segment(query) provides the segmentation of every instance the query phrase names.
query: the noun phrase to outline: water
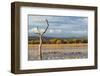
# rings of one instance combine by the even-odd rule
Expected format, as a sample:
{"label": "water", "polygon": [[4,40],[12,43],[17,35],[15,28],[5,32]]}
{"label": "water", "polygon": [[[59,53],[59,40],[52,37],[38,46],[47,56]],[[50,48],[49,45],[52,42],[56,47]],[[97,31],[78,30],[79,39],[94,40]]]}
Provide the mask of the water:
{"label": "water", "polygon": [[[59,47],[58,46],[56,47],[42,46],[42,60],[51,60],[66,59],[80,59],[87,58],[88,57],[88,53],[87,46],[79,46],[81,47],[71,46],[70,47],[65,45],[62,47],[63,46]],[[34,46],[36,47],[29,47],[28,50],[28,60],[40,60],[39,51],[38,50],[38,46]]]}

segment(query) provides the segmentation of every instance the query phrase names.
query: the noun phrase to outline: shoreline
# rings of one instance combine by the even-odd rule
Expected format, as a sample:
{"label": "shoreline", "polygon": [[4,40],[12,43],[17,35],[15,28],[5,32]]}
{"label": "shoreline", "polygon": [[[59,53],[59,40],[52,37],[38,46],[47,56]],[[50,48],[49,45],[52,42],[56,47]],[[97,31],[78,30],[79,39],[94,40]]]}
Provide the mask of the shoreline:
{"label": "shoreline", "polygon": [[[83,47],[88,46],[88,43],[83,43],[77,44],[73,43],[75,44],[42,44],[43,47],[61,47],[65,46],[70,47]],[[36,47],[40,44],[28,44],[28,47]]]}

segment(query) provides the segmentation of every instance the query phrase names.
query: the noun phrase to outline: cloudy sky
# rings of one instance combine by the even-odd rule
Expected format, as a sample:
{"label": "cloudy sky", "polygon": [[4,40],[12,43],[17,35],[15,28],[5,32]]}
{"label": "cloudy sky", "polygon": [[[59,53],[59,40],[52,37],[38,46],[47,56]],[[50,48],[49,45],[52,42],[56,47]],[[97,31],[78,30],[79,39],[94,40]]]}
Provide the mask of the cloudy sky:
{"label": "cloudy sky", "polygon": [[47,19],[49,23],[49,27],[47,31],[44,35],[44,36],[53,37],[64,37],[68,38],[73,37],[87,37],[88,29],[88,18],[86,17],[69,16],[49,16],[35,15],[29,15],[28,18],[28,35],[31,36],[35,36],[37,35],[33,32],[37,32],[37,29],[36,29],[38,25],[38,29],[39,28],[41,32],[43,32],[47,25],[46,26],[46,22],[45,20]]}

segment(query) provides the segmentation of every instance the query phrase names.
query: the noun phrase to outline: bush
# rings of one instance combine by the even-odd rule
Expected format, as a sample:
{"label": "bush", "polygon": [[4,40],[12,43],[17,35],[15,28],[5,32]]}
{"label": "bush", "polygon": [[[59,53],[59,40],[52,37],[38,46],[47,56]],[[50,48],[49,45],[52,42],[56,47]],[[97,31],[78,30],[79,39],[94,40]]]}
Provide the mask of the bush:
{"label": "bush", "polygon": [[39,40],[33,40],[35,41],[31,44],[39,44],[40,43]]}
{"label": "bush", "polygon": [[50,38],[49,43],[54,44],[56,43],[57,39],[51,39]]}
{"label": "bush", "polygon": [[88,43],[88,40],[82,40],[82,43]]}
{"label": "bush", "polygon": [[56,44],[61,44],[62,42],[62,40],[56,40]]}
{"label": "bush", "polygon": [[34,42],[35,41],[32,40],[28,41],[28,44],[33,44]]}
{"label": "bush", "polygon": [[[54,38],[50,39],[44,39],[42,43],[45,44],[66,44],[79,43],[88,43],[88,40],[86,39],[61,39]],[[40,43],[39,39],[36,39],[32,40],[32,39],[28,41],[28,44],[39,44]]]}

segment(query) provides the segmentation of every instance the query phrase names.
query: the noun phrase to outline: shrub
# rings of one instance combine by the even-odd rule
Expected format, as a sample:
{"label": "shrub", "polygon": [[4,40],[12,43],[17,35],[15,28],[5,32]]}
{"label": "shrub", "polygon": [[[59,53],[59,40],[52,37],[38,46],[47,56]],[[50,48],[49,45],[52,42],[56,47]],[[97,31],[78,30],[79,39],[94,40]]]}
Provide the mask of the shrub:
{"label": "shrub", "polygon": [[51,39],[48,41],[52,44],[55,44],[57,40],[58,39]]}
{"label": "shrub", "polygon": [[61,44],[62,42],[62,40],[56,40],[56,44]]}

